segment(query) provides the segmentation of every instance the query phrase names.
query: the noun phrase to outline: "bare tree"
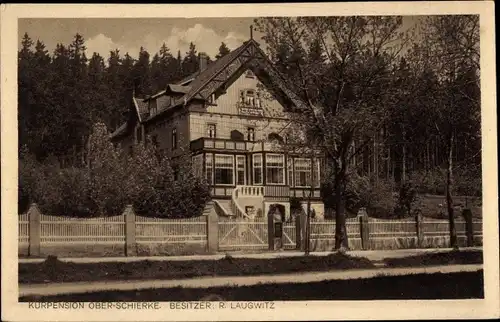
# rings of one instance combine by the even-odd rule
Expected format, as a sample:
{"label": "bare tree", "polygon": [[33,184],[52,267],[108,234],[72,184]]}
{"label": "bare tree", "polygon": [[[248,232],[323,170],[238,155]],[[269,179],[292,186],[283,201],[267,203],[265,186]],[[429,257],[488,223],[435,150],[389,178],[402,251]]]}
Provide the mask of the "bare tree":
{"label": "bare tree", "polygon": [[456,152],[456,145],[457,139],[464,143],[480,136],[480,91],[479,76],[480,70],[479,57],[479,16],[450,15],[428,17],[422,25],[421,34],[422,42],[414,47],[413,58],[418,63],[436,76],[436,86],[434,90],[426,92],[426,96],[433,98],[434,104],[428,106],[430,129],[443,140],[446,148],[446,199],[449,222],[450,246],[454,248],[458,247],[452,194],[453,190],[453,176],[454,168],[453,157]]}
{"label": "bare tree", "polygon": [[[345,212],[345,192],[348,179],[350,160],[371,142],[373,135],[380,130],[387,115],[387,108],[392,102],[394,98],[392,87],[388,85],[392,77],[392,65],[405,47],[409,34],[402,30],[402,17],[363,17],[337,17],[261,18],[256,21],[258,29],[263,32],[269,55],[278,65],[280,71],[293,81],[290,85],[306,104],[301,107],[300,113],[293,113],[294,124],[292,133],[303,133],[301,139],[309,147],[321,149],[329,169],[326,173],[334,183],[336,216],[335,249],[348,249]],[[356,142],[356,149],[352,149],[353,142]]]}

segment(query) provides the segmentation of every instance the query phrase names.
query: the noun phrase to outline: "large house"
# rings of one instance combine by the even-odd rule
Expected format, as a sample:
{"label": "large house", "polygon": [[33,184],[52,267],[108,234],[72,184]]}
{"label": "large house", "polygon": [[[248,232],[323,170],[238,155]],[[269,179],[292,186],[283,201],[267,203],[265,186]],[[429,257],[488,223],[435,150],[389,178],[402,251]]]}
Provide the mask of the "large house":
{"label": "large house", "polygon": [[216,211],[221,215],[243,217],[263,216],[267,214],[272,204],[276,205],[285,220],[290,217],[290,201],[294,196],[306,207],[308,196],[312,197],[312,207],[317,217],[323,217],[324,207],[320,197],[319,183],[321,174],[320,160],[311,154],[295,152],[291,149],[286,148],[286,135],[293,127],[290,114],[304,104],[274,67],[255,40],[250,39],[235,50],[208,65],[206,55],[200,53],[200,68],[198,72],[177,83],[168,85],[166,89],[145,99],[134,97],[129,120],[112,134],[111,140],[126,149],[132,149],[135,144],[144,144],[146,136],[151,137],[151,142],[174,159],[187,151],[192,155],[193,166],[197,175],[205,177],[210,185]]}

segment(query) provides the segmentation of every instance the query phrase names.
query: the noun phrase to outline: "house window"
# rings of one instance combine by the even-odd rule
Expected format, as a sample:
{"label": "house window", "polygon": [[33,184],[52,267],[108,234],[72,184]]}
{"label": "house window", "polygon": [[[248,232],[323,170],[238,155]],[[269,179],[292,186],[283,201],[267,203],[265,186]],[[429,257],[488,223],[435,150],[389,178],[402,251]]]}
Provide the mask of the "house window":
{"label": "house window", "polygon": [[216,136],[216,124],[207,124],[207,134],[209,138],[215,138]]}
{"label": "house window", "polygon": [[300,187],[309,187],[311,184],[311,167],[312,169],[311,159],[297,158],[294,160],[295,178],[295,186]]}
{"label": "house window", "polygon": [[177,131],[175,127],[172,131],[172,150],[178,149],[177,148]]}
{"label": "house window", "polygon": [[288,159],[287,157],[287,161],[288,177],[288,182],[289,186],[293,186],[293,158],[289,157]]}
{"label": "house window", "polygon": [[212,94],[209,96],[207,102],[208,100],[208,104],[212,105],[216,105],[216,96],[214,92],[213,94]]}
{"label": "house window", "polygon": [[236,184],[239,185],[245,185],[245,180],[246,182],[245,176],[246,172],[245,165],[245,161],[246,157],[244,156],[238,155],[240,156],[236,156]]}
{"label": "house window", "polygon": [[151,138],[152,145],[154,149],[157,149],[158,147],[158,135],[153,135]]}
{"label": "house window", "polygon": [[203,154],[200,154],[192,157],[193,172],[196,177],[201,178],[202,178],[203,174]]}
{"label": "house window", "polygon": [[251,127],[250,126],[247,130],[247,140],[250,141],[255,141],[255,129]]}
{"label": "house window", "polygon": [[156,99],[153,99],[149,101],[150,111],[150,115],[153,115],[157,114],[157,103]]}
{"label": "house window", "polygon": [[284,159],[284,155],[276,154],[266,154],[266,184],[285,184],[285,174]]}
{"label": "house window", "polygon": [[205,157],[205,169],[206,179],[209,184],[213,184],[213,161],[213,155],[211,154],[206,154]]}
{"label": "house window", "polygon": [[262,176],[263,170],[262,154],[254,154],[253,157],[253,181],[255,185],[261,185],[263,184],[263,180]]}
{"label": "house window", "polygon": [[321,160],[317,159],[315,161],[316,165],[315,167],[314,182],[314,186],[316,187],[320,187],[320,168],[321,166],[320,161]]}
{"label": "house window", "polygon": [[[239,101],[241,105],[248,107],[258,107],[257,104],[256,94],[254,90],[250,89],[246,89],[248,90],[244,90],[240,91],[240,99]],[[260,102],[258,104],[260,107]]]}
{"label": "house window", "polygon": [[230,155],[215,155],[215,184],[230,185],[234,185],[234,156]]}
{"label": "house window", "polygon": [[245,74],[245,77],[250,78],[255,78],[255,75],[252,70],[247,70]]}

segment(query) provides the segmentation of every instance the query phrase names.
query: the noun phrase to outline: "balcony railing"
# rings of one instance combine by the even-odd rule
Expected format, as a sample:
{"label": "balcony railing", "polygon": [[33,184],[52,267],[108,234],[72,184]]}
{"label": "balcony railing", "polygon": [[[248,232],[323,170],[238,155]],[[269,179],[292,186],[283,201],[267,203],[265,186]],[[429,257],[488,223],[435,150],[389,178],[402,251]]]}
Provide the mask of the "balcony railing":
{"label": "balcony railing", "polygon": [[192,141],[190,145],[192,151],[195,151],[207,149],[225,150],[240,151],[252,151],[255,144],[257,144],[256,142],[246,141],[236,141],[228,139],[214,138],[199,138],[199,139]]}
{"label": "balcony railing", "polygon": [[290,195],[290,187],[288,186],[276,186],[266,185],[264,188],[264,196],[267,197],[289,197]]}

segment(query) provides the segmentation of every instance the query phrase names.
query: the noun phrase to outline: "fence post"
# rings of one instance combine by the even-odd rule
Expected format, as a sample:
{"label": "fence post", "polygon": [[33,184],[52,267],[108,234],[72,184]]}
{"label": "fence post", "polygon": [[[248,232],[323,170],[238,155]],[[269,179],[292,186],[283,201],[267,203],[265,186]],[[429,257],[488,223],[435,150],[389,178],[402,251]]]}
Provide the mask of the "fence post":
{"label": "fence post", "polygon": [[296,245],[295,249],[300,250],[302,249],[302,233],[301,228],[302,230],[302,224],[301,215],[297,215],[294,217],[295,227],[295,231]]}
{"label": "fence post", "polygon": [[207,234],[207,253],[216,253],[218,250],[219,237],[218,236],[219,232],[218,225],[218,216],[213,206],[213,202],[211,200],[207,205],[204,210],[204,214],[206,217],[207,226],[206,230]]}
{"label": "fence post", "polygon": [[362,246],[362,250],[366,250],[370,248],[369,243],[369,225],[368,216],[366,212],[365,208],[360,208],[358,212],[359,223],[360,227],[360,234]]}
{"label": "fence post", "polygon": [[29,241],[28,256],[32,256],[36,257],[41,255],[41,214],[38,207],[36,203],[32,203],[28,211],[29,229]]}
{"label": "fence post", "polygon": [[125,221],[125,256],[136,256],[137,252],[136,243],[136,235],[135,214],[132,205],[127,205],[124,211]]}
{"label": "fence post", "polygon": [[474,235],[473,226],[472,213],[470,209],[464,209],[462,213],[463,216],[465,220],[466,235],[467,241],[467,247],[473,247],[474,245]]}
{"label": "fence post", "polygon": [[423,222],[423,218],[421,213],[417,213],[415,216],[416,227],[417,241],[417,247],[422,249],[424,241]]}

